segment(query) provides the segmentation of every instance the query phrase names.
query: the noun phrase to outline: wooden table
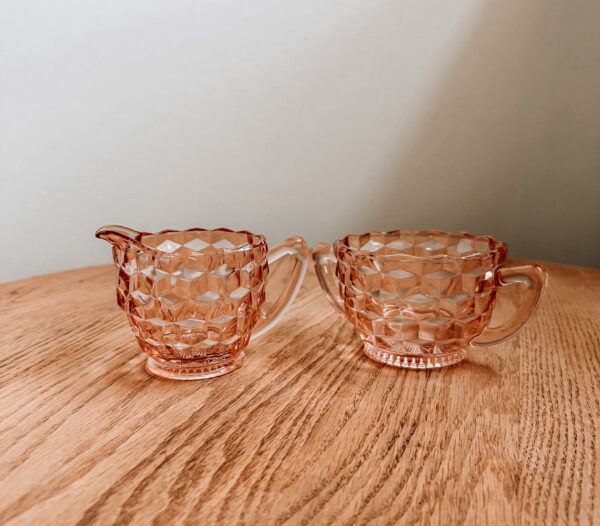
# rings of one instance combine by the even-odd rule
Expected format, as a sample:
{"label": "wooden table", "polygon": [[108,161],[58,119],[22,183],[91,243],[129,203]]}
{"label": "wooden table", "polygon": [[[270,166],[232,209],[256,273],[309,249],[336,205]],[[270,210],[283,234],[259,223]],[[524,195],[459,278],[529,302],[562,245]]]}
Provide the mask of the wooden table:
{"label": "wooden table", "polygon": [[0,285],[0,524],[25,524],[279,524],[589,524],[600,522],[600,271],[548,263],[550,285],[539,312],[526,329],[504,345],[472,351],[463,364],[437,371],[407,371],[380,365],[364,357],[356,331],[330,308],[310,272],[298,299],[278,327],[249,346],[246,364],[235,373],[207,381],[177,382],[150,377],[143,369],[144,359],[115,300],[113,271],[110,266],[88,268]]}

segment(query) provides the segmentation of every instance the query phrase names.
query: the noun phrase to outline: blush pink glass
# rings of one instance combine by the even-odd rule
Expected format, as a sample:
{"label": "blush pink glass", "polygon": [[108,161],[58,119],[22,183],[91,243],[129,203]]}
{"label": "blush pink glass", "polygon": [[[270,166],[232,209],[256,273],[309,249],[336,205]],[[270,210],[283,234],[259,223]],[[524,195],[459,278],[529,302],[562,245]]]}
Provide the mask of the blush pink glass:
{"label": "blush pink glass", "polygon": [[[547,279],[545,271],[538,265],[503,268],[508,246],[488,236],[476,236],[463,232],[419,231],[398,230],[390,232],[372,232],[361,235],[349,235],[332,245],[322,244],[314,248],[313,256],[319,281],[331,304],[356,326],[363,342],[365,353],[374,360],[394,366],[421,369],[447,366],[463,360],[470,346],[497,344],[513,336],[532,316],[541,299]],[[512,316],[499,326],[489,327],[498,289],[513,283],[522,283],[525,289]]]}
{"label": "blush pink glass", "polygon": [[[158,233],[139,232],[120,226],[105,226],[96,231],[96,236],[113,244],[113,256],[117,269],[117,302],[126,314],[139,345],[148,355],[146,370],[158,376],[174,379],[198,379],[214,377],[233,371],[242,364],[245,348],[251,339],[267,331],[279,320],[298,292],[305,274],[309,250],[301,237],[290,238],[269,251],[264,236],[244,231],[191,229],[183,231],[164,230]],[[265,287],[272,264],[277,290],[267,304]]]}

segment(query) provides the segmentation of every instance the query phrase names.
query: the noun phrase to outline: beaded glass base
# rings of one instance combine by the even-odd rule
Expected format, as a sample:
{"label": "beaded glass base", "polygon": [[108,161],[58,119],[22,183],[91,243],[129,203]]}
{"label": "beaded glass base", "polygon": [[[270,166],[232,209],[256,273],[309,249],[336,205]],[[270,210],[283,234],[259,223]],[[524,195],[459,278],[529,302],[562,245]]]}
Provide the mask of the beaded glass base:
{"label": "beaded glass base", "polygon": [[428,369],[439,368],[455,364],[463,360],[467,353],[467,349],[463,348],[452,352],[448,352],[437,354],[429,354],[417,352],[405,353],[399,353],[386,350],[380,349],[364,341],[364,352],[370,358],[381,363],[397,367],[415,369]]}

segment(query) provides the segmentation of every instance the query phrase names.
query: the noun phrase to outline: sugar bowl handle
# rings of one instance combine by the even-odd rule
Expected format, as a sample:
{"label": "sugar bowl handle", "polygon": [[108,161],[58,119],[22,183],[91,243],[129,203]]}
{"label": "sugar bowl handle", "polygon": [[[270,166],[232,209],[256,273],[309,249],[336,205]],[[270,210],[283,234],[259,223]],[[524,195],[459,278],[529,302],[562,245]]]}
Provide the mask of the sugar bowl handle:
{"label": "sugar bowl handle", "polygon": [[518,283],[525,285],[526,289],[520,298],[520,304],[514,314],[504,323],[495,327],[487,327],[481,335],[471,342],[471,346],[494,345],[505,341],[516,334],[530,319],[538,307],[543,295],[548,279],[546,271],[540,265],[527,265],[516,267],[502,268],[498,270],[498,287],[510,286],[511,284]]}
{"label": "sugar bowl handle", "polygon": [[330,303],[340,314],[345,315],[343,299],[339,296],[338,287],[335,278],[335,268],[337,261],[334,255],[331,245],[325,243],[321,243],[314,247],[312,255],[315,265],[315,270],[321,287]]}

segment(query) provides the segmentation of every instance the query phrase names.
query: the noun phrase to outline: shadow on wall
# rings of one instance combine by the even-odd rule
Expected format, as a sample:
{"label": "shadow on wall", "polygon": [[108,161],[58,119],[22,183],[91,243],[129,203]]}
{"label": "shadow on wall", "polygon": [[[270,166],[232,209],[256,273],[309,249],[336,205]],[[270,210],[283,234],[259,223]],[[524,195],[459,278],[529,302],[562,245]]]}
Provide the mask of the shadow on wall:
{"label": "shadow on wall", "polygon": [[455,62],[448,69],[408,149],[400,158],[391,159],[382,185],[375,188],[382,206],[365,212],[364,220],[374,228],[435,228],[491,234],[508,242],[513,256],[560,261],[600,268],[600,67],[600,30],[600,2],[583,1],[536,1],[503,0],[490,2],[483,10],[475,28]]}

